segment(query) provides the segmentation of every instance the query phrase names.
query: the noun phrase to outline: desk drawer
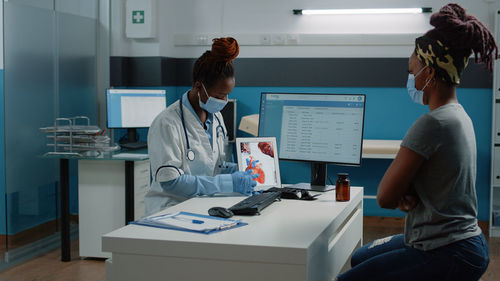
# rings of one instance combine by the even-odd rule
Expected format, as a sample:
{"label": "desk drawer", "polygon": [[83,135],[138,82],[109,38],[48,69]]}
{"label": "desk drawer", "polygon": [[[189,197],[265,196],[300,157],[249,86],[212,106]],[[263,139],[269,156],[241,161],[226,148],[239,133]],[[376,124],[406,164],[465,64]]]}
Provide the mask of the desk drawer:
{"label": "desk drawer", "polygon": [[331,267],[328,267],[328,271],[329,280],[334,280],[336,275],[338,274],[358,243],[361,241],[363,222],[363,213],[361,208],[355,208],[346,221],[333,236],[331,236],[328,243],[327,264],[332,265]]}
{"label": "desk drawer", "polygon": [[144,176],[148,176],[149,178],[150,172],[150,164],[149,160],[144,160],[146,161],[140,161],[134,162],[134,177],[138,178],[139,177]]}
{"label": "desk drawer", "polygon": [[134,165],[134,195],[137,197],[144,197],[144,196],[147,192],[150,186],[150,164],[149,160],[144,160],[146,161],[135,162]]}
{"label": "desk drawer", "polygon": [[137,181],[137,179],[134,183],[134,194],[135,196],[144,197],[147,192],[148,192],[150,185],[149,181],[141,180],[143,181]]}
{"label": "desk drawer", "polygon": [[136,199],[134,203],[134,219],[137,220],[145,216],[145,207],[144,198],[139,198],[141,199]]}
{"label": "desk drawer", "polygon": [[111,258],[108,258],[107,260],[106,258],[105,265],[106,281],[118,281],[115,276],[114,272],[115,268],[113,267],[113,263]]}

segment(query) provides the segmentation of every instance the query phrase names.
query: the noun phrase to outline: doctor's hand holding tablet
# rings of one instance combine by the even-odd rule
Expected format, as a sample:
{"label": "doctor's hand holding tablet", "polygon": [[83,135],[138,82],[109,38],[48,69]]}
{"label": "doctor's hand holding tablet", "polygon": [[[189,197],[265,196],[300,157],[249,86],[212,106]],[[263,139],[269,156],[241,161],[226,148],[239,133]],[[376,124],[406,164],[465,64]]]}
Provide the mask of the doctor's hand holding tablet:
{"label": "doctor's hand holding tablet", "polygon": [[167,207],[175,205],[194,196],[213,195],[217,193],[228,193],[237,192],[247,195],[251,194],[256,184],[253,179],[258,175],[238,171],[237,163],[224,163],[225,155],[224,148],[227,142],[227,133],[221,111],[227,103],[227,97],[235,86],[233,61],[239,54],[239,45],[233,37],[213,39],[212,49],[207,51],[197,59],[193,68],[192,79],[192,88],[182,95],[180,99],[166,108],[155,118],[150,127],[148,135],[148,146],[152,177],[152,184],[145,198],[146,210],[147,215],[157,212]]}

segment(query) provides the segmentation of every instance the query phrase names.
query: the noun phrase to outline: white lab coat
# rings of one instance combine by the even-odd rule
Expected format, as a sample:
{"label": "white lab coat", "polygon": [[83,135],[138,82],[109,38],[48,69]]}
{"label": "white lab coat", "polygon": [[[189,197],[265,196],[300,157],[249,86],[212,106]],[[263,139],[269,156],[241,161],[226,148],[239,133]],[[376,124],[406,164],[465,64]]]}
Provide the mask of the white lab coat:
{"label": "white lab coat", "polygon": [[[221,172],[221,164],[225,156],[224,148],[228,139],[223,135],[226,130],[221,112],[215,113],[219,119],[213,117],[213,128],[212,132],[213,148],[204,129],[197,118],[186,106],[182,104],[186,130],[191,150],[195,152],[195,160],[191,161],[187,159],[187,147],[184,130],[181,119],[179,106],[180,100],[178,100],[160,113],[153,121],[148,134],[148,148],[151,167],[152,182],[150,189],[145,197],[146,214],[151,214],[184,201],[189,198],[166,192],[161,187],[159,182],[167,182],[175,179],[182,174],[198,176],[215,176]],[[221,124],[216,121],[220,120]]]}

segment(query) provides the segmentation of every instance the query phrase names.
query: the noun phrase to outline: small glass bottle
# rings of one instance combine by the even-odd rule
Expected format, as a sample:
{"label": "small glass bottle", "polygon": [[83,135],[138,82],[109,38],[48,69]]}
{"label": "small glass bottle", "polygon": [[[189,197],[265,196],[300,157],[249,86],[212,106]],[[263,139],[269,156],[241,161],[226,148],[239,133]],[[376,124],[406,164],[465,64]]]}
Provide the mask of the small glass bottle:
{"label": "small glass bottle", "polygon": [[349,201],[350,199],[350,185],[349,174],[347,173],[338,173],[338,177],[336,183],[336,201]]}

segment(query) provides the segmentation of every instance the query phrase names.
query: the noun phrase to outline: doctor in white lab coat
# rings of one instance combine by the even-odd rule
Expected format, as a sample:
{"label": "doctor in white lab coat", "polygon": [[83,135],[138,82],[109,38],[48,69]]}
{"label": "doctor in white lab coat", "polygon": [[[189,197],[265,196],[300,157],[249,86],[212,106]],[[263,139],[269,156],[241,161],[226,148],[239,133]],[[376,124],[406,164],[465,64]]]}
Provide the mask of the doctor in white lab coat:
{"label": "doctor in white lab coat", "polygon": [[251,194],[257,183],[253,180],[258,174],[252,175],[248,172],[239,172],[235,163],[224,163],[225,156],[224,147],[227,140],[226,130],[222,116],[220,112],[227,103],[227,97],[235,85],[233,62],[239,52],[239,47],[236,40],[230,37],[214,39],[211,51],[206,51],[195,63],[193,70],[193,86],[177,101],[168,107],[155,118],[149,130],[148,137],[148,145],[151,168],[152,184],[145,198],[146,214],[149,215],[176,204],[195,196],[209,195],[237,192],[247,195]]}

